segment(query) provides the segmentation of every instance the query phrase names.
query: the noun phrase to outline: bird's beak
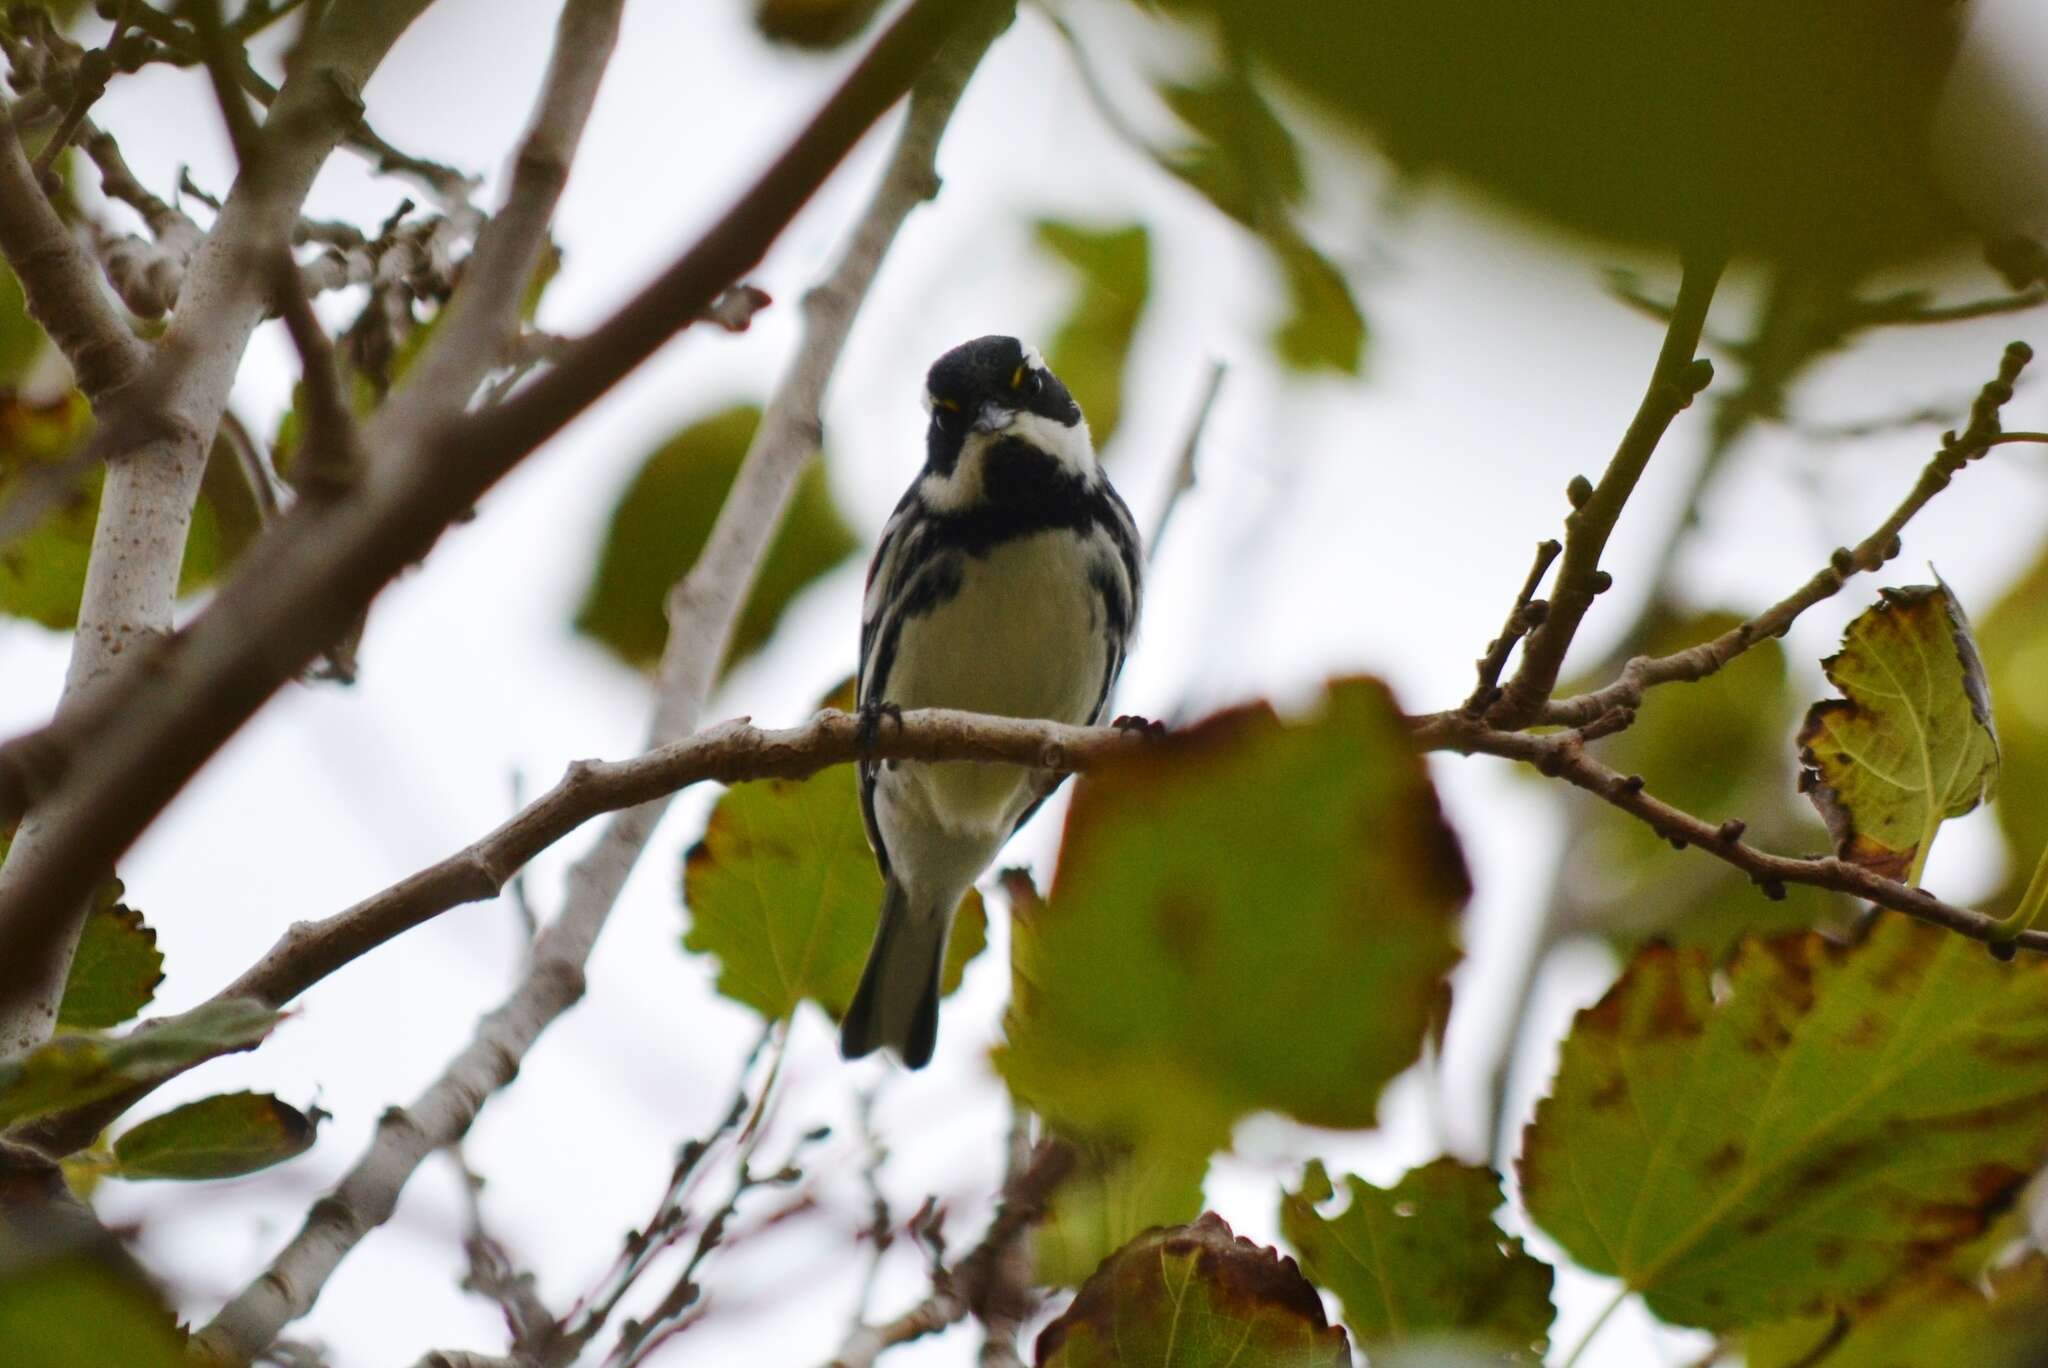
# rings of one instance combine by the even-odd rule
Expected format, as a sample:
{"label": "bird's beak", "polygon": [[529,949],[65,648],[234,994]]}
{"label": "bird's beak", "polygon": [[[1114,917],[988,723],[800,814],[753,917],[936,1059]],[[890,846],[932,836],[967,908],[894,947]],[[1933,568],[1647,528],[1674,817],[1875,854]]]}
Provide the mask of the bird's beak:
{"label": "bird's beak", "polygon": [[993,433],[1002,431],[1011,426],[1016,416],[1016,410],[991,401],[982,403],[972,424],[972,430],[977,433]]}

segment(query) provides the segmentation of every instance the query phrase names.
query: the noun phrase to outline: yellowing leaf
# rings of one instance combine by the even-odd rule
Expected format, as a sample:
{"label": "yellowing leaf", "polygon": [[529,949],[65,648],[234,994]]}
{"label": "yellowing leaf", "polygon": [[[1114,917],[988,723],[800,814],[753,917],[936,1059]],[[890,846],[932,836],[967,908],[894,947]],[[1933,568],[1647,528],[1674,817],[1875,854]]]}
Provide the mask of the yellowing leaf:
{"label": "yellowing leaf", "polygon": [[12,386],[25,375],[41,351],[44,341],[41,329],[27,314],[25,301],[18,280],[5,264],[0,264],[0,386]]}
{"label": "yellowing leaf", "polygon": [[1013,926],[1014,987],[1007,1042],[995,1062],[1021,1101],[1066,1128],[1153,1148],[1205,1153],[1226,1143],[1231,1123],[1244,1114],[1271,1109],[1319,1126],[1371,1126],[1381,1086],[1416,1059],[1443,976],[1457,960],[1453,923],[1469,889],[1461,856],[1388,693],[1374,680],[1334,683],[1314,717],[1286,724],[1264,705],[1226,712],[1083,779],[1069,811],[1056,877],[1044,908]]}
{"label": "yellowing leaf", "polygon": [[[1978,635],[1992,694],[1998,701],[1999,742],[2004,764],[2018,780],[2003,787],[1995,810],[2011,848],[2016,881],[2022,887],[2037,855],[2048,843],[2048,543],[2038,558],[1988,614]],[[2017,901],[2018,887],[2012,889],[2012,901]]]}
{"label": "yellowing leaf", "polygon": [[1151,284],[1149,234],[1141,224],[1109,229],[1093,229],[1053,220],[1041,220],[1037,225],[1038,241],[1075,271],[1080,284],[1074,306],[1051,340],[1046,359],[1081,407],[1098,450],[1107,447],[1120,421],[1125,371],[1130,350]]}
{"label": "yellowing leaf", "polygon": [[63,1035],[0,1064],[0,1126],[45,1113],[79,1106],[112,1095],[133,1084],[168,1075],[222,1053],[247,1048],[263,1038],[279,1018],[278,1013],[251,999],[232,999],[199,1007],[176,1019],[134,1031],[118,1039]]}
{"label": "yellowing leaf", "polygon": [[88,1029],[108,1029],[132,1018],[148,1004],[162,978],[163,957],[156,945],[156,932],[144,924],[141,913],[115,901],[97,905],[87,919],[69,971],[58,1013],[59,1026]]}
{"label": "yellowing leaf", "polygon": [[1290,1260],[1235,1236],[1219,1216],[1209,1213],[1193,1224],[1148,1232],[1119,1251],[1084,1285],[1067,1311],[1042,1332],[1036,1345],[1036,1368],[1341,1368],[1350,1368],[1351,1354],[1343,1329],[1329,1326],[1319,1296]]}
{"label": "yellowing leaf", "polygon": [[1391,1189],[1379,1189],[1352,1175],[1344,1178],[1349,1205],[1334,1217],[1318,1210],[1334,1193],[1322,1164],[1311,1162],[1299,1192],[1284,1195],[1280,1209],[1281,1228],[1311,1282],[1338,1295],[1351,1336],[1378,1362],[1382,1353],[1405,1344],[1485,1344],[1497,1361],[1541,1365],[1553,1316],[1551,1268],[1524,1252],[1520,1239],[1507,1237],[1491,1218],[1502,1202],[1499,1175],[1445,1158],[1409,1172]]}
{"label": "yellowing leaf", "polygon": [[[664,606],[669,587],[696,562],[761,417],[758,407],[741,404],[695,423],[674,435],[647,459],[615,507],[595,574],[576,619],[576,628],[634,666],[651,669],[659,660],[667,634]],[[813,462],[805,468],[734,633],[726,668],[749,655],[767,641],[791,599],[855,550],[858,543],[834,504],[821,464]]]}
{"label": "yellowing leaf", "polygon": [[[805,997],[817,1002],[836,1019],[850,1003],[873,936],[884,887],[865,837],[854,767],[841,765],[803,781],[774,780],[737,786],[718,800],[703,839],[687,854],[683,896],[691,918],[683,945],[719,959],[718,992],[773,1019],[789,1015]],[[986,944],[986,914],[979,894],[970,890],[957,915],[948,947],[943,992],[956,989],[967,963]]]}
{"label": "yellowing leaf", "polygon": [[2035,1169],[2048,1145],[2048,961],[1996,964],[1976,942],[1888,913],[1858,948],[1834,948],[1813,935],[1743,944],[1717,991],[1713,962],[1703,953],[1654,946],[1638,954],[1600,1003],[1580,1013],[1563,1047],[1558,1078],[1526,1133],[1519,1172],[1530,1216],[1585,1267],[1623,1279],[1664,1320],[1722,1330],[1855,1304],[1976,1235]]}
{"label": "yellowing leaf", "polygon": [[267,1094],[239,1092],[200,1099],[139,1123],[120,1136],[113,1144],[114,1172],[126,1179],[213,1179],[239,1176],[266,1168],[301,1154],[314,1143],[318,1114],[310,1116]]}
{"label": "yellowing leaf", "polygon": [[1846,697],[1813,705],[1799,734],[1804,783],[1834,837],[1838,855],[1892,877],[1915,881],[1942,820],[1971,812],[1995,788],[1999,759],[1986,679],[1962,609],[1945,584],[1882,590],[1880,603],[1849,624],[1842,651],[1822,662],[1829,678]]}

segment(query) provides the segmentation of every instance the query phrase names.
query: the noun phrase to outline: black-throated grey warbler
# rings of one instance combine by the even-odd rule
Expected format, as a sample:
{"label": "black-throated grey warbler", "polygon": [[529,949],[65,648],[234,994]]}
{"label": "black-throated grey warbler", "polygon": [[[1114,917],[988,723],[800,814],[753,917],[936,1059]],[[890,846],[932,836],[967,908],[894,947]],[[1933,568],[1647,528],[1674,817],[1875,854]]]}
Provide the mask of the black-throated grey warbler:
{"label": "black-throated grey warbler", "polygon": [[[1036,351],[1009,337],[988,335],[941,355],[928,372],[925,400],[930,412],[925,466],[890,516],[869,571],[862,618],[857,695],[867,728],[883,713],[930,706],[1089,725],[1101,721],[1136,624],[1140,586],[1139,538],[1127,508],[1098,465],[1082,411]],[[886,887],[871,953],[841,1030],[841,1052],[849,1059],[889,1046],[914,1070],[933,1053],[945,942],[959,901],[1013,835],[1064,777],[995,763],[889,761],[860,763],[862,814]]]}

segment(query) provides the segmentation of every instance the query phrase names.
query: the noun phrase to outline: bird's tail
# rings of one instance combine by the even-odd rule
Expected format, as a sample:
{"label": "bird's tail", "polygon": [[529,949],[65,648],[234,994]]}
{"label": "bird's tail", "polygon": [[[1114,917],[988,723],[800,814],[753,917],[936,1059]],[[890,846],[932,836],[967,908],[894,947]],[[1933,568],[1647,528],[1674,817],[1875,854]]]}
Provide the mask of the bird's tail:
{"label": "bird's tail", "polygon": [[921,1069],[932,1057],[936,1034],[941,968],[952,909],[913,909],[904,888],[892,877],[887,884],[874,939],[856,994],[842,1022],[840,1045],[843,1057],[854,1060],[884,1046],[894,1049],[908,1068]]}

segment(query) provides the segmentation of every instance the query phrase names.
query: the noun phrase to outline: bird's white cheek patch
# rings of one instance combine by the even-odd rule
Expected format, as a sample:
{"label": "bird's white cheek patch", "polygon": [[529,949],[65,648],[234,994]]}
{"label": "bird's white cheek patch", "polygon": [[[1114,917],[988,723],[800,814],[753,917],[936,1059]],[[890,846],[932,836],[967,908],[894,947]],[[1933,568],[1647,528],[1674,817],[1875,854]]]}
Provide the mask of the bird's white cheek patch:
{"label": "bird's white cheek patch", "polygon": [[1061,466],[1071,471],[1086,473],[1094,469],[1096,463],[1089,432],[1085,419],[1070,427],[1036,413],[1020,411],[1004,435],[1019,438],[1053,456]]}

